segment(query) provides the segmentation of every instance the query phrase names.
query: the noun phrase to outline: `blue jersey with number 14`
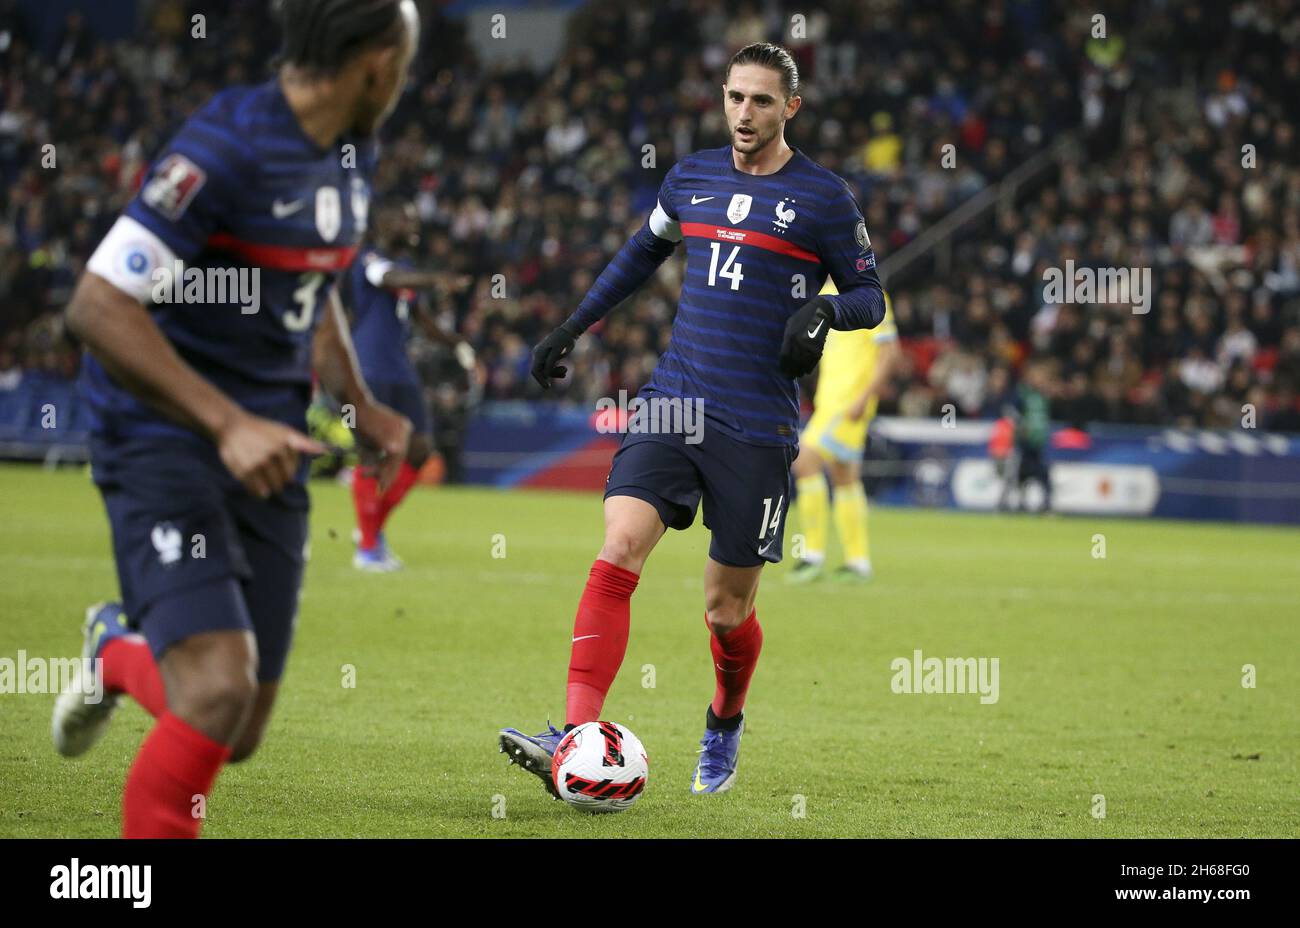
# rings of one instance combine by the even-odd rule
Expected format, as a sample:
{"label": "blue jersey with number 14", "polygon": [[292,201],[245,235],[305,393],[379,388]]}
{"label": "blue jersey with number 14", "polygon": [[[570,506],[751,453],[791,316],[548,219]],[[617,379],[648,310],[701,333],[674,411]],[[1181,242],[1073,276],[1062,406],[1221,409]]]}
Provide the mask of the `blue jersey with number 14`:
{"label": "blue jersey with number 14", "polygon": [[585,329],[622,297],[629,281],[635,281],[677,241],[686,244],[686,269],[670,341],[641,396],[701,400],[703,416],[741,441],[759,445],[796,445],[799,415],[797,383],[779,370],[779,355],[789,318],[832,280],[840,293],[825,297],[834,308],[834,319],[820,323],[839,330],[875,327],[884,316],[883,294],[865,223],[854,196],[842,179],[796,150],[780,170],[761,176],[737,170],[730,146],[690,154],[669,170],[648,223],[600,276],[571,319]]}

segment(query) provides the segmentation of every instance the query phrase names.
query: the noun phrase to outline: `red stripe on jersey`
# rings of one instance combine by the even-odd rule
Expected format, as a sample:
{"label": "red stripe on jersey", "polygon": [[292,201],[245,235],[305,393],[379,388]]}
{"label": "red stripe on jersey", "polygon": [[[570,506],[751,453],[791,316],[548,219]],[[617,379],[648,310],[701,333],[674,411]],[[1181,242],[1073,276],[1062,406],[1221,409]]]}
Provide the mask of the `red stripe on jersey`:
{"label": "red stripe on jersey", "polygon": [[252,265],[268,269],[297,272],[316,271],[339,271],[351,265],[359,247],[307,248],[258,244],[239,239],[227,233],[219,233],[211,236],[206,243],[208,247],[235,253]]}
{"label": "red stripe on jersey", "polygon": [[700,237],[715,241],[723,241],[751,245],[790,256],[800,260],[821,264],[818,256],[778,237],[754,231],[727,228],[701,223],[682,223],[681,228],[683,236]]}

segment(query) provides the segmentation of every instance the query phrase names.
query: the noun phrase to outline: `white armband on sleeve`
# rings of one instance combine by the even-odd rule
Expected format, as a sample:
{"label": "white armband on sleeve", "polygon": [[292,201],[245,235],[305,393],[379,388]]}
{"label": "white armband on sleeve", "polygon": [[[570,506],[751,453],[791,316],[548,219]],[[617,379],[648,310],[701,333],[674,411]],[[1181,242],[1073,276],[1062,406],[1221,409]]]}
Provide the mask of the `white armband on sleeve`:
{"label": "white armband on sleeve", "polygon": [[127,216],[120,216],[87,262],[87,269],[106,280],[118,289],[145,305],[154,303],[153,293],[163,275],[172,275],[179,260],[175,252],[155,234],[139,222]]}
{"label": "white armband on sleeve", "polygon": [[394,265],[392,261],[381,259],[376,259],[367,263],[365,270],[366,279],[373,286],[377,288],[383,286],[383,281],[386,274],[393,269]]}
{"label": "white armband on sleeve", "polygon": [[673,242],[680,242],[683,238],[679,221],[672,220],[663,209],[658,201],[648,220],[651,231],[658,237]]}

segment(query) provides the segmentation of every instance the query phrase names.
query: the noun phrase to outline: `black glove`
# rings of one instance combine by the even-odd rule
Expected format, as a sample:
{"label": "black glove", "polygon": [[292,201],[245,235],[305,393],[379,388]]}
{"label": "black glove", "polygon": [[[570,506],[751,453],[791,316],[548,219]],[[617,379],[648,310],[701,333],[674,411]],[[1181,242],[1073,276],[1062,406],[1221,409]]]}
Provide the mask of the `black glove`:
{"label": "black glove", "polygon": [[782,344],[779,363],[782,373],[796,379],[805,376],[815,368],[822,354],[830,325],[834,318],[834,308],[830,301],[822,296],[817,296],[798,310],[788,321]]}
{"label": "black glove", "polygon": [[547,336],[542,342],[533,349],[532,375],[545,390],[550,388],[552,379],[562,378],[567,372],[567,368],[557,363],[571,352],[581,331],[575,331],[566,322]]}

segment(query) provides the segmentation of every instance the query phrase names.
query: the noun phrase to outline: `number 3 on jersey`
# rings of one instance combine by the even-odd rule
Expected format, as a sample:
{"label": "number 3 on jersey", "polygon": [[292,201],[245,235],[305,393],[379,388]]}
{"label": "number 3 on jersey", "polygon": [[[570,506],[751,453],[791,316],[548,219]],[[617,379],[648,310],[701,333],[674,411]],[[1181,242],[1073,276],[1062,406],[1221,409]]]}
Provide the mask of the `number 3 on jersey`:
{"label": "number 3 on jersey", "polygon": [[734,246],[719,271],[718,266],[721,244],[717,242],[711,242],[711,259],[708,282],[709,286],[716,286],[718,275],[731,281],[730,288],[734,291],[739,289],[740,282],[743,280],[742,265],[735,262],[740,246]]}
{"label": "number 3 on jersey", "polygon": [[297,311],[288,311],[283,314],[282,319],[285,328],[292,332],[303,332],[310,328],[312,323],[318,291],[325,280],[325,274],[318,272],[310,272],[302,275],[299,280],[300,286],[293,292],[293,298],[298,307]]}

